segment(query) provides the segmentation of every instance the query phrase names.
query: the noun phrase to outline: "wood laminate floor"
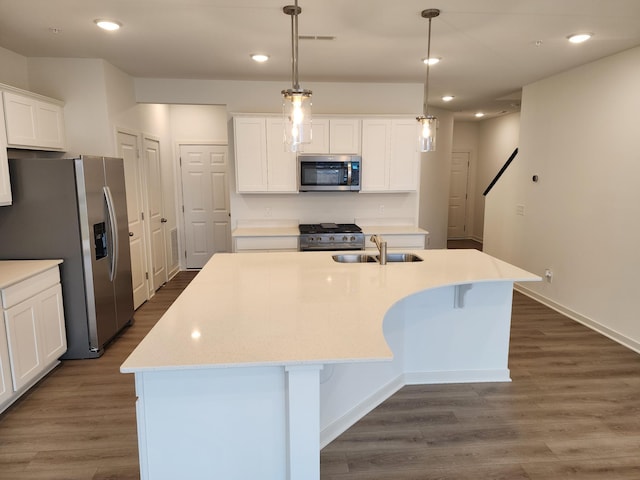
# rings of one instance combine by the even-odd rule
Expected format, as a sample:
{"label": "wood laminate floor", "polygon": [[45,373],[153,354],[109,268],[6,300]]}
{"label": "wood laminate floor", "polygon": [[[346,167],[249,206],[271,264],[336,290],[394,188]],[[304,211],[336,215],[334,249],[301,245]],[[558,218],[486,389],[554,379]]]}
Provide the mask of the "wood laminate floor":
{"label": "wood laminate floor", "polygon": [[[321,480],[395,480],[540,479],[605,480],[640,479],[640,356],[600,335],[522,295],[515,292],[510,365],[513,382],[446,385],[411,386],[403,388],[324,449],[321,454]],[[0,479],[126,480],[139,478],[133,376],[118,373],[120,364],[192,278],[194,272],[182,272],[136,312],[136,322],[99,359],[66,361],[0,417]]]}

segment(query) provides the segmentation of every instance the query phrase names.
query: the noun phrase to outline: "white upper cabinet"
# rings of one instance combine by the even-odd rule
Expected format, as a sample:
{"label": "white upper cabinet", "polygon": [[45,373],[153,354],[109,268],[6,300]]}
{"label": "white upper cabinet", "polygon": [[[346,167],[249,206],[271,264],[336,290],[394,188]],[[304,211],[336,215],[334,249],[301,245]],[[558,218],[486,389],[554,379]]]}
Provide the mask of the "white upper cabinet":
{"label": "white upper cabinet", "polygon": [[65,139],[64,118],[62,104],[53,100],[49,100],[39,96],[20,93],[12,91],[4,91],[3,95],[7,142],[9,147],[29,149],[48,150],[65,150]]}
{"label": "white upper cabinet", "polygon": [[262,117],[240,117],[233,120],[234,128],[235,161],[236,171],[236,185],[238,193],[251,192],[267,192],[267,165],[266,136],[266,119]]}
{"label": "white upper cabinet", "polygon": [[391,124],[391,151],[389,175],[389,191],[413,191],[417,190],[420,168],[420,153],[418,149],[419,123],[413,118],[407,119],[392,119]]}
{"label": "white upper cabinet", "polygon": [[302,145],[302,153],[313,154],[360,154],[361,150],[361,120],[357,118],[346,118],[336,117],[318,118],[314,117],[312,124],[312,143]]}
{"label": "white upper cabinet", "polygon": [[288,151],[285,146],[283,141],[284,121],[281,117],[266,118],[267,158],[267,192],[293,193],[297,193],[297,161],[295,153]]}
{"label": "white upper cabinet", "polygon": [[362,192],[393,192],[416,191],[419,174],[419,164],[420,154],[418,150],[418,123],[412,118],[408,119],[400,118],[371,118],[362,120]]}
{"label": "white upper cabinet", "polygon": [[10,205],[12,202],[12,197],[8,165],[7,146],[4,124],[4,114],[2,102],[0,102],[0,206]]}
{"label": "white upper cabinet", "polygon": [[330,133],[329,118],[314,118],[312,120],[312,129],[311,142],[307,144],[303,144],[301,148],[303,153],[319,153],[317,154],[325,153],[329,153],[329,143]]}
{"label": "white upper cabinet", "polygon": [[336,154],[360,154],[361,150],[361,120],[348,118],[330,118],[330,126],[329,153]]}
{"label": "white upper cabinet", "polygon": [[236,169],[236,187],[238,193],[297,193],[297,172],[296,157],[294,153],[286,151],[283,139],[283,119],[276,117],[254,116],[256,117],[233,117],[234,127],[235,161]]}

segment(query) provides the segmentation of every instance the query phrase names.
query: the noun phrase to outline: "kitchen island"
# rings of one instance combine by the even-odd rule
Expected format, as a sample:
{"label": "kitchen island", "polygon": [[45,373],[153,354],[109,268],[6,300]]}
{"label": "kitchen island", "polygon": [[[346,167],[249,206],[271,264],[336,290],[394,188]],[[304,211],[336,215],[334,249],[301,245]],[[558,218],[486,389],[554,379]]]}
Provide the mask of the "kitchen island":
{"label": "kitchen island", "polygon": [[141,475],[143,479],[198,478],[245,478],[305,480],[319,479],[319,450],[405,384],[456,382],[509,381],[508,356],[512,290],[514,281],[537,281],[539,277],[475,250],[416,250],[423,262],[393,263],[336,263],[331,252],[294,252],[239,254],[215,254],[120,368],[123,373],[135,373]]}

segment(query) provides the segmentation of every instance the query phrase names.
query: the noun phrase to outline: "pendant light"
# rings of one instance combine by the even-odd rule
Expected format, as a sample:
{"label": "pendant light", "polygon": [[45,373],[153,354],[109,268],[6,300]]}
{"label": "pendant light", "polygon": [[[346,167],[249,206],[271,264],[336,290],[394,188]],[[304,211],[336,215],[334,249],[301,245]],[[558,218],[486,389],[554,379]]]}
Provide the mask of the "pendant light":
{"label": "pendant light", "polygon": [[309,143],[311,140],[311,99],[312,91],[301,89],[299,84],[298,75],[298,15],[302,12],[296,0],[295,5],[291,5],[283,7],[283,12],[287,15],[291,16],[292,40],[292,87],[281,92],[283,96],[284,134],[284,142],[287,150],[294,152],[299,151],[301,144]]}
{"label": "pendant light", "polygon": [[438,121],[435,116],[429,115],[428,108],[429,80],[430,55],[431,45],[431,20],[440,14],[440,9],[426,9],[421,12],[421,17],[429,19],[428,34],[427,56],[426,67],[426,78],[424,88],[423,111],[423,115],[416,117],[420,125],[419,145],[421,152],[430,152],[436,150],[436,136],[438,125]]}

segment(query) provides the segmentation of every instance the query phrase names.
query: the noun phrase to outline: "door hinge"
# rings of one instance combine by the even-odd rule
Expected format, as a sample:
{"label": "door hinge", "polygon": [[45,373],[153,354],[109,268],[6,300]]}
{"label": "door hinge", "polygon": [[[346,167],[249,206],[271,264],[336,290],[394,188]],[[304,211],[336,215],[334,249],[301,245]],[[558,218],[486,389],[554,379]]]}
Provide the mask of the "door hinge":
{"label": "door hinge", "polygon": [[182,159],[183,158],[179,157],[179,165],[182,166]]}
{"label": "door hinge", "polygon": [[182,212],[184,213],[185,212],[184,205],[182,205]]}
{"label": "door hinge", "polygon": [[145,279],[147,280],[149,279],[149,275],[148,272],[145,272]]}
{"label": "door hinge", "polygon": [[144,212],[142,212],[140,213],[141,219],[143,222],[144,220]]}

